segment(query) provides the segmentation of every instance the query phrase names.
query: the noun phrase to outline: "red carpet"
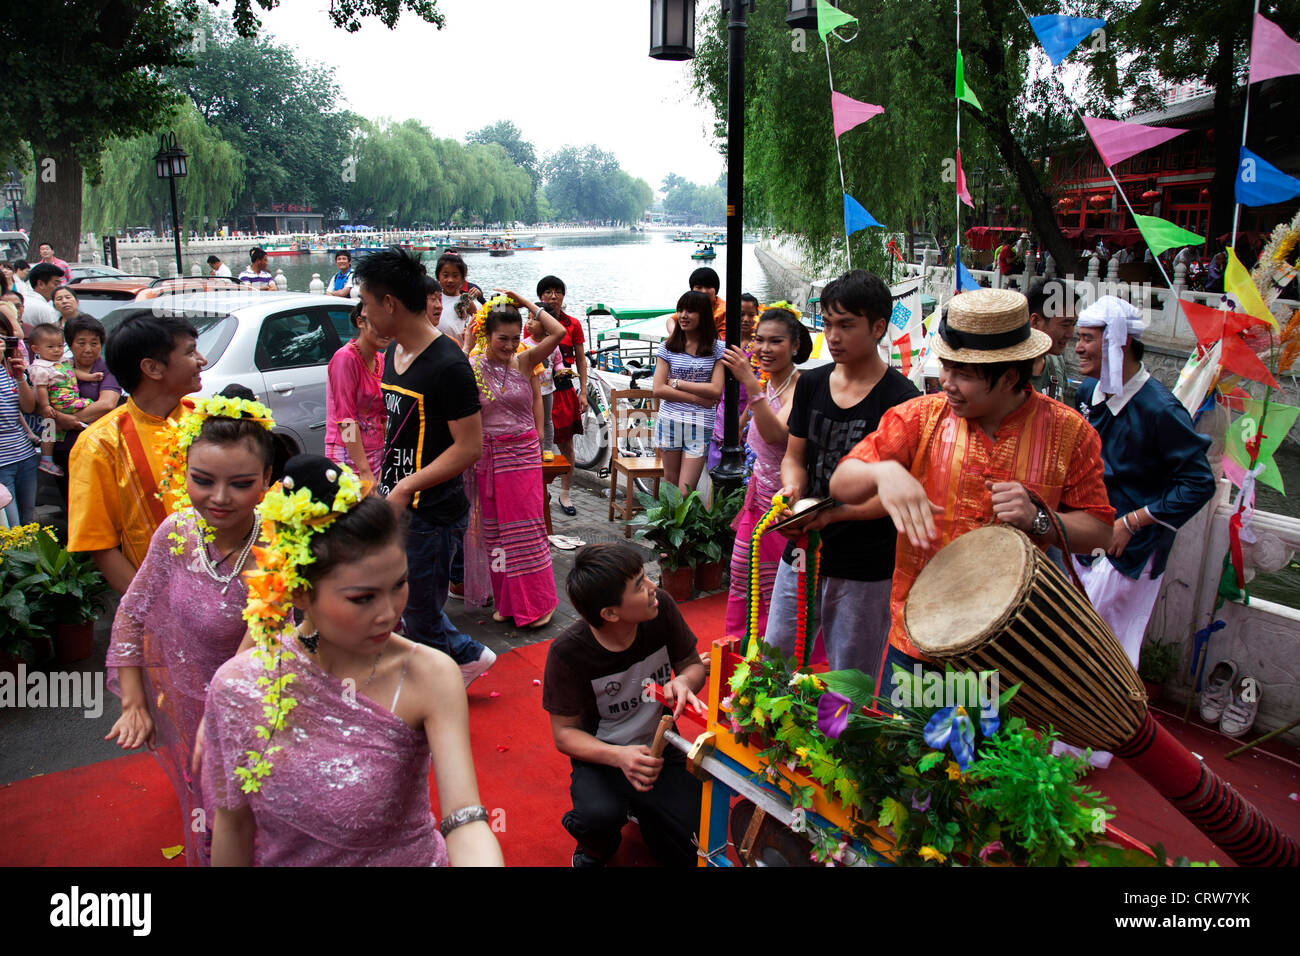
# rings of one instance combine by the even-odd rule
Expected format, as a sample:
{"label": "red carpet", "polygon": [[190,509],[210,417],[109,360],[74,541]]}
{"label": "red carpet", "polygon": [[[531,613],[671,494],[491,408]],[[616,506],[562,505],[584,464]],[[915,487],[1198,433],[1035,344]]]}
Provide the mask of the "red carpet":
{"label": "red carpet", "polygon": [[[0,865],[76,866],[184,866],[183,855],[166,862],[160,850],[183,842],[179,810],[169,783],[152,756],[142,753],[13,783],[0,789],[0,819],[4,819],[6,838],[0,846]],[[495,815],[497,834],[508,866],[568,866],[573,843],[559,822],[568,804],[569,764],[552,745],[548,719],[539,702],[548,642],[524,647],[501,656],[491,672],[469,690],[473,752],[482,801]],[[1266,755],[1244,755],[1225,762],[1221,755],[1237,744],[1165,716],[1164,725],[1290,835],[1300,840],[1300,805],[1287,796],[1300,790],[1300,768]],[[1118,808],[1117,826],[1146,843],[1162,842],[1171,854],[1230,865],[1230,861],[1121,761],[1117,759],[1108,770],[1094,773],[1088,780]],[[687,603],[681,608],[704,650],[723,629],[725,594]],[[627,827],[616,865],[653,865],[634,824]]]}

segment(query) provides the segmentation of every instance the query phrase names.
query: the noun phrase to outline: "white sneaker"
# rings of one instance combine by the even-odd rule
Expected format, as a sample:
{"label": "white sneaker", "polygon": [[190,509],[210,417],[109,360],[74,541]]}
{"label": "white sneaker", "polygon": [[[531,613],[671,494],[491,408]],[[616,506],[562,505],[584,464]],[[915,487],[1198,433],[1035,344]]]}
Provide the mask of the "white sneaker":
{"label": "white sneaker", "polygon": [[485,647],[479,658],[475,661],[465,664],[459,665],[463,678],[465,687],[469,686],[473,681],[484,674],[495,662],[498,656],[489,648]]}
{"label": "white sneaker", "polygon": [[[1240,680],[1232,693],[1231,700],[1223,712],[1219,725],[1222,732],[1233,737],[1239,737],[1247,733],[1254,724],[1259,707],[1260,693],[1257,679],[1246,677]],[[1246,695],[1254,699],[1246,701]]]}
{"label": "white sneaker", "polygon": [[1237,680],[1238,666],[1232,659],[1225,659],[1218,662],[1207,677],[1204,689],[1201,694],[1199,710],[1202,720],[1210,724],[1218,723],[1230,701],[1233,687]]}

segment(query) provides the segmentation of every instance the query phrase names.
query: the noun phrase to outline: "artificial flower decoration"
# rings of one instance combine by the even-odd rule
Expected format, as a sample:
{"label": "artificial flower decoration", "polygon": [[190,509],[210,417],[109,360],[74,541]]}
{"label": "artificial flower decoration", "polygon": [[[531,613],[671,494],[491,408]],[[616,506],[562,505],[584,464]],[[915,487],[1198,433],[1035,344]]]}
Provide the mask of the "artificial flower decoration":
{"label": "artificial flower decoration", "polygon": [[830,738],[838,739],[847,727],[849,715],[853,705],[848,698],[829,690],[822,694],[818,701],[818,713],[817,722],[818,728]]}
{"label": "artificial flower decoration", "polygon": [[924,730],[924,737],[926,744],[936,750],[943,750],[949,746],[962,772],[966,770],[972,760],[974,747],[974,726],[964,707],[946,707],[938,711],[931,717]]}
{"label": "artificial flower decoration", "polygon": [[923,859],[931,862],[942,863],[946,861],[947,856],[932,846],[926,846],[920,847],[919,856]]}

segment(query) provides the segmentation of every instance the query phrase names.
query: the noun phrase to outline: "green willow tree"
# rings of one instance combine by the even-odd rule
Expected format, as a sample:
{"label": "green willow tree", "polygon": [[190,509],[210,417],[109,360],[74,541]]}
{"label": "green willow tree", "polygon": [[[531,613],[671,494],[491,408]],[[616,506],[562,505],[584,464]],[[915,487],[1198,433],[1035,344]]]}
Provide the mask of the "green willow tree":
{"label": "green willow tree", "polygon": [[[146,224],[170,226],[170,195],[166,183],[156,177],[153,160],[160,141],[154,132],[132,138],[111,141],[101,156],[101,178],[98,187],[84,186],[82,228],[101,234],[110,233],[122,225]],[[189,174],[178,182],[178,203],[183,232],[187,227],[202,230],[232,209],[244,180],[244,158],[231,144],[222,139],[218,131],[206,124],[191,104],[183,104],[165,118],[158,128],[174,130],[189,154]]]}
{"label": "green willow tree", "polygon": [[537,193],[541,183],[541,175],[534,145],[522,138],[522,134],[513,122],[504,120],[468,134],[467,143],[485,145],[494,143],[500,145],[506,152],[514,164],[524,169],[530,177],[530,195],[521,218],[531,222],[537,221]]}
{"label": "green willow tree", "polygon": [[634,178],[621,169],[615,156],[592,145],[581,148],[570,146],[557,151],[547,157],[542,166],[547,201],[554,216],[559,219],[610,220],[628,223],[639,221],[653,201],[653,191],[644,180]]}
{"label": "green willow tree", "polygon": [[[216,7],[216,0],[184,0],[178,6],[165,0],[65,0],[46,17],[44,8],[15,9],[0,18],[0,70],[10,95],[0,115],[0,144],[30,143],[32,153],[22,165],[37,171],[32,228],[32,242],[50,241],[64,257],[76,258],[81,220],[83,172],[95,184],[102,152],[114,137],[129,138],[154,129],[160,116],[179,102],[180,95],[169,87],[162,71],[192,64],[193,28],[204,6]],[[442,28],[436,0],[334,0],[327,13],[336,26],[354,32],[364,18],[373,17],[391,28],[404,10]],[[238,33],[248,37],[260,26],[255,9],[268,10],[277,6],[276,0],[235,0],[229,15]]]}
{"label": "green willow tree", "polygon": [[[956,222],[954,175],[956,101],[953,96],[956,14],[949,0],[857,0],[842,7],[860,19],[856,38],[846,44],[829,37],[836,90],[853,98],[882,105],[886,112],[841,136],[846,190],[892,232],[928,227],[950,247]],[[784,24],[784,10],[778,4],[759,4],[749,19],[745,89],[745,214],[750,224],[770,225],[803,238],[811,259],[820,266],[842,261],[843,210],[829,98],[826,53],[813,30],[800,42]],[[1051,88],[1030,82],[1030,54],[1037,41],[1017,6],[990,0],[975,0],[963,7],[962,38],[966,77],[985,107],[983,112],[962,106],[962,159],[968,178],[980,167],[993,178],[1007,203],[1016,203],[1059,263],[1074,258],[1056,222],[1041,158],[1025,147],[1034,123],[1064,115],[1065,105]],[[727,43],[725,25],[715,13],[702,22],[694,67],[695,88],[717,111],[719,139],[725,138]],[[851,237],[855,264],[881,269],[886,257],[880,230],[868,229]],[[1036,3],[1030,13],[1059,12],[1060,3]],[[963,228],[972,222],[972,211],[963,207]]]}

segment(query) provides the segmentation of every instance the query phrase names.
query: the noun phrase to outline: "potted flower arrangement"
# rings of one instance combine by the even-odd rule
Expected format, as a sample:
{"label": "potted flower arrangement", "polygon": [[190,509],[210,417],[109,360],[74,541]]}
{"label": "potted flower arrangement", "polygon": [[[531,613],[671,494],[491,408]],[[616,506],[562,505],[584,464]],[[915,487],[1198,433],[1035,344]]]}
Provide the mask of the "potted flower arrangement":
{"label": "potted flower arrangement", "polygon": [[661,586],[677,601],[690,600],[695,570],[701,559],[710,553],[707,522],[701,520],[700,513],[706,511],[698,494],[694,489],[684,498],[674,485],[662,482],[657,497],[638,491],[638,497],[644,509],[629,522],[638,537],[654,548],[659,557],[661,572]]}
{"label": "potted flower arrangement", "polygon": [[[813,808],[814,789],[795,780],[794,772],[820,785],[826,797],[838,801],[854,818],[853,832],[807,827],[816,861],[854,862],[857,854],[850,842],[892,837],[895,865],[1161,865],[1163,850],[1153,857],[1109,843],[1100,825],[1114,813],[1101,796],[1077,782],[1089,769],[1084,759],[1051,756],[1054,733],[1037,734],[1020,717],[1009,717],[1005,710],[1017,687],[968,707],[896,706],[891,714],[875,709],[874,680],[856,670],[814,674],[792,668],[794,661],[756,640],[747,657],[736,665],[722,709],[738,741],[757,746],[767,779],[787,793],[794,807]],[[913,674],[896,667],[893,685],[905,689],[902,700],[913,702],[925,699],[921,683]]]}
{"label": "potted flower arrangement", "polygon": [[721,587],[723,574],[735,535],[732,524],[744,501],[745,489],[739,488],[726,495],[716,495],[712,509],[700,509],[701,537],[707,537],[709,545],[700,549],[704,560],[695,569],[695,587],[702,592],[718,591]]}
{"label": "potted flower arrangement", "polygon": [[[30,617],[52,632],[55,652],[62,662],[69,663],[87,658],[93,653],[94,619],[103,607],[108,591],[107,584],[92,560],[83,555],[70,553],[58,543],[51,530],[46,528],[27,536],[23,543],[6,549],[3,559],[14,582],[12,590],[21,590],[25,595]],[[6,580],[6,591],[11,590]]]}
{"label": "potted flower arrangement", "polygon": [[1180,665],[1181,646],[1172,642],[1149,642],[1142,645],[1139,658],[1138,674],[1144,685],[1150,704],[1156,704],[1162,695],[1164,684]]}

